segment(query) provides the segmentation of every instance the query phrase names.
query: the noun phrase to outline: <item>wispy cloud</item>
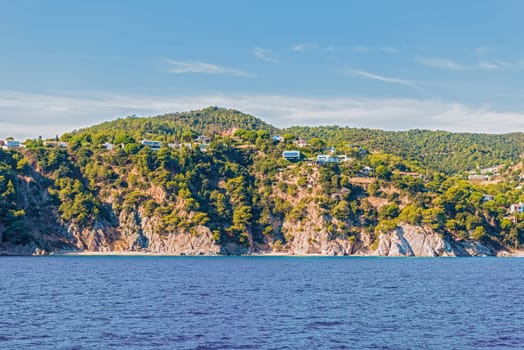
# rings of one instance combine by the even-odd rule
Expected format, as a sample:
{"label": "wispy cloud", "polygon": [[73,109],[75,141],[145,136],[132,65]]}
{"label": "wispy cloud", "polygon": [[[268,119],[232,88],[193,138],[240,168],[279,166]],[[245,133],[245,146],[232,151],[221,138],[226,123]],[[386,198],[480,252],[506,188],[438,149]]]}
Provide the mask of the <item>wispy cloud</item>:
{"label": "wispy cloud", "polygon": [[483,61],[485,60],[478,62],[478,67],[482,69],[496,70],[512,68],[518,68],[521,66],[520,62],[513,63],[511,62],[501,60],[489,61]]}
{"label": "wispy cloud", "polygon": [[197,61],[187,61],[169,60],[169,59],[164,61],[171,66],[169,69],[169,73],[176,74],[187,74],[191,73],[206,74],[223,74],[249,78],[255,77],[255,75],[249,72],[242,70],[221,66],[215,64]]}
{"label": "wispy cloud", "polygon": [[328,52],[335,51],[335,50],[334,46],[330,45],[326,46],[322,46],[316,43],[307,42],[305,43],[300,43],[292,45],[289,49],[292,51],[300,52],[303,51],[323,51]]}
{"label": "wispy cloud", "polygon": [[398,53],[399,51],[399,49],[391,46],[381,46],[377,48],[382,52],[391,53]]}
{"label": "wispy cloud", "polygon": [[253,54],[259,59],[266,62],[271,63],[278,63],[278,61],[275,56],[273,52],[267,49],[266,49],[259,47],[255,47],[253,50]]}
{"label": "wispy cloud", "polygon": [[468,67],[446,58],[441,58],[437,57],[433,58],[423,57],[419,57],[417,60],[418,63],[429,67],[444,69],[457,70],[461,70],[468,69]]}
{"label": "wispy cloud", "polygon": [[317,98],[290,96],[246,95],[225,95],[221,94],[178,97],[174,98],[170,97],[139,95],[120,95],[101,93],[82,94],[82,97],[35,94],[0,90],[0,137],[11,136],[22,139],[41,136],[48,137],[107,120],[134,114],[146,116],[178,111],[194,110],[213,105],[237,109],[253,114],[279,127],[286,127],[294,125],[316,125],[337,124],[343,126],[377,128],[389,130],[404,130],[413,128],[470,132],[485,132],[494,133],[511,132],[524,130],[524,113],[508,111],[497,111],[488,106],[474,107],[458,103],[432,99],[378,99],[347,97],[329,98]]}
{"label": "wispy cloud", "polygon": [[434,58],[420,57],[416,60],[419,64],[434,68],[452,70],[496,70],[521,68],[524,67],[524,61],[512,62],[502,60],[481,60],[467,64],[458,63],[452,60],[445,58]]}
{"label": "wispy cloud", "polygon": [[351,50],[354,52],[363,54],[368,53],[371,51],[371,48],[367,46],[359,45],[358,46],[354,46]]}
{"label": "wispy cloud", "polygon": [[485,55],[485,54],[494,50],[494,48],[489,46],[480,46],[474,49],[473,50],[473,54],[476,55],[480,56]]}
{"label": "wispy cloud", "polygon": [[392,77],[385,76],[361,70],[353,69],[347,69],[343,71],[345,74],[358,77],[374,80],[390,83],[399,84],[408,86],[412,87],[416,87],[415,83],[411,81]]}
{"label": "wispy cloud", "polygon": [[355,53],[364,54],[375,53],[379,52],[380,53],[387,53],[392,54],[397,53],[400,51],[396,48],[391,46],[385,46],[365,45],[358,45],[351,47],[350,50]]}

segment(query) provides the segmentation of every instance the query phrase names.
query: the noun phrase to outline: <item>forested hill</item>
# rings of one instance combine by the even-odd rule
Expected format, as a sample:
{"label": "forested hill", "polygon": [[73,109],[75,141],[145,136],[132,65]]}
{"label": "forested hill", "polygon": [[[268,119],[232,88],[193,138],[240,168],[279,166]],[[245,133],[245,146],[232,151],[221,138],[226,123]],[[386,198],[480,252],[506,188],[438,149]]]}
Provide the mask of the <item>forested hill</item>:
{"label": "forested hill", "polygon": [[255,131],[264,130],[272,133],[278,131],[275,127],[251,115],[234,110],[217,107],[209,107],[202,110],[179,113],[173,113],[152,117],[128,117],[106,122],[84,129],[63,135],[62,139],[76,141],[84,138],[95,137],[110,142],[121,143],[122,139],[117,136],[125,134],[137,140],[147,138],[152,140],[167,141],[191,141],[195,135],[202,134],[208,136],[231,133],[238,128]]}
{"label": "forested hill", "polygon": [[414,130],[404,131],[388,131],[373,129],[362,129],[334,126],[310,127],[297,126],[286,129],[287,132],[305,139],[320,138],[334,144],[350,143],[367,149],[396,155],[416,162],[427,169],[436,170],[451,174],[481,168],[486,168],[517,160],[524,152],[524,133],[495,134],[453,133],[445,131]]}
{"label": "forested hill", "polygon": [[[291,254],[352,254],[448,256],[467,255],[494,255],[524,245],[523,185],[522,134],[481,135],[423,131],[393,132],[332,127],[278,129],[252,116],[237,111],[211,107],[203,110],[148,118],[127,117],[62,135],[60,140],[26,140],[25,147],[0,149],[0,254],[50,252],[62,249],[97,251],[135,251],[166,254],[242,254],[254,252],[285,252]],[[466,171],[477,168],[480,175],[470,178]],[[481,169],[495,164],[502,165],[492,169]]]}
{"label": "forested hill", "polygon": [[299,139],[309,141],[314,150],[329,147],[338,149],[361,148],[367,151],[391,154],[416,164],[427,171],[437,171],[449,174],[455,174],[515,162],[524,152],[524,134],[520,132],[508,134],[480,134],[422,130],[392,131],[334,126],[321,126],[317,127],[297,126],[284,129],[279,129],[251,115],[234,110],[216,107],[209,107],[202,110],[180,113],[167,114],[149,118],[128,117],[107,122],[91,127],[63,135],[62,139],[76,145],[82,142],[112,142],[116,144],[130,143],[130,138],[136,142],[142,139],[148,139],[169,142],[189,142],[199,135],[231,135],[237,129],[246,130],[245,138],[256,139],[258,130],[285,136],[287,141]]}

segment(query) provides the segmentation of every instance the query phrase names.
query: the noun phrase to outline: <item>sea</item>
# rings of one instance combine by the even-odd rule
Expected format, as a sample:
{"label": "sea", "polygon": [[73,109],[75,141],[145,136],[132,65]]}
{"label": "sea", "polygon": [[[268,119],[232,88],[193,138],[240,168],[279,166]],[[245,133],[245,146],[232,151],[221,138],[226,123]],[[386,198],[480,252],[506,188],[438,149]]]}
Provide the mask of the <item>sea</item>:
{"label": "sea", "polygon": [[0,349],[524,349],[524,258],[387,258],[365,257],[163,257],[141,256],[57,256],[53,257],[0,257]]}

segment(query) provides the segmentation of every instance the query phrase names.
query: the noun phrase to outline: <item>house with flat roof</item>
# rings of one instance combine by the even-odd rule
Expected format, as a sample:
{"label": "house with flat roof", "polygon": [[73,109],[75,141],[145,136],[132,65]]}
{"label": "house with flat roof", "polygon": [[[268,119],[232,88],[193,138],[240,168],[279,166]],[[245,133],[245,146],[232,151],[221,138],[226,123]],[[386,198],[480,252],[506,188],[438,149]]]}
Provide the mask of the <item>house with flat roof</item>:
{"label": "house with flat roof", "polygon": [[289,161],[297,161],[301,159],[301,155],[300,151],[294,150],[287,150],[282,153],[283,158]]}
{"label": "house with flat roof", "polygon": [[338,164],[339,162],[339,158],[335,156],[329,155],[318,155],[316,161],[317,164],[320,165],[324,165],[329,163],[334,164]]}
{"label": "house with flat roof", "polygon": [[494,200],[494,196],[492,196],[494,195],[484,194],[481,200],[483,202],[490,201]]}
{"label": "house with flat roof", "polygon": [[55,147],[66,148],[68,147],[68,143],[67,142],[59,141],[44,141],[43,144],[44,146],[51,147]]}
{"label": "house with flat roof", "polygon": [[301,148],[306,147],[309,145],[308,142],[302,139],[297,139],[299,140],[294,141],[294,144],[299,147]]}
{"label": "house with flat roof", "polygon": [[510,213],[516,214],[520,214],[524,213],[524,204],[523,202],[519,202],[519,203],[512,204],[509,209]]}
{"label": "house with flat roof", "polygon": [[143,140],[142,139],[141,144],[148,147],[152,150],[160,150],[161,146],[162,146],[162,142],[158,141],[147,140]]}
{"label": "house with flat roof", "polygon": [[211,142],[211,138],[207,136],[203,135],[199,135],[195,140],[195,142],[203,144],[207,144]]}
{"label": "house with flat roof", "polygon": [[5,140],[3,145],[2,148],[7,150],[16,149],[21,147],[20,142],[21,141],[13,140]]}

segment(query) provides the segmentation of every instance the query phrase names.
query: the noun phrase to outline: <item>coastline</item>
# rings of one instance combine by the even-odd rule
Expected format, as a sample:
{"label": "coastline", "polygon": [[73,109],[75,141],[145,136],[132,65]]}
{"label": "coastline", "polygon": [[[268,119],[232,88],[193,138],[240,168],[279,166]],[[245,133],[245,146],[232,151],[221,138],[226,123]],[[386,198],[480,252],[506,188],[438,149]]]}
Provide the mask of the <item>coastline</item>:
{"label": "coastline", "polygon": [[[223,257],[227,256],[260,257],[343,257],[342,255],[337,256],[333,255],[317,254],[296,254],[284,252],[257,252],[248,254],[238,255],[203,254],[186,254],[164,253],[160,253],[141,251],[58,251],[56,252],[50,252],[49,254],[33,255],[34,256],[140,256],[163,257]],[[524,258],[524,249],[518,249],[520,250],[502,251],[491,257],[512,258]],[[374,254],[356,254],[354,255],[348,255],[344,257],[388,257]],[[412,258],[412,256],[394,256],[397,257],[403,257]],[[414,256],[417,257],[427,257],[425,256]],[[445,258],[450,258],[446,256]]]}

